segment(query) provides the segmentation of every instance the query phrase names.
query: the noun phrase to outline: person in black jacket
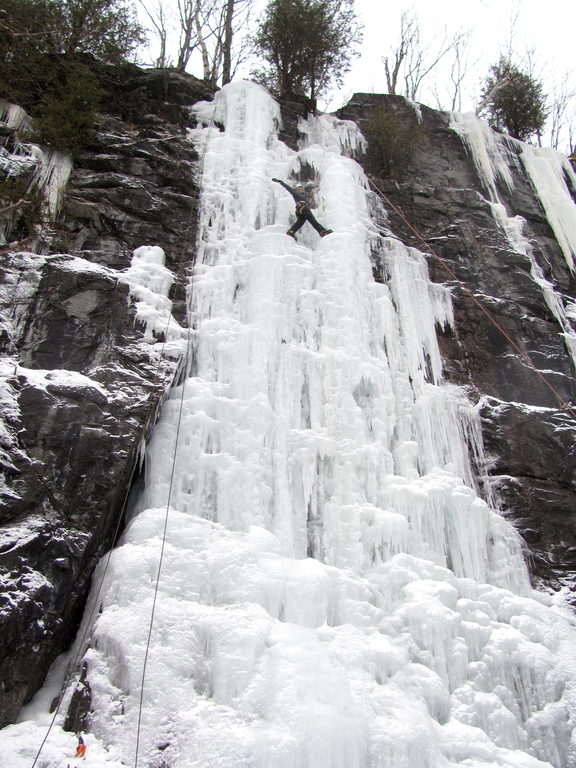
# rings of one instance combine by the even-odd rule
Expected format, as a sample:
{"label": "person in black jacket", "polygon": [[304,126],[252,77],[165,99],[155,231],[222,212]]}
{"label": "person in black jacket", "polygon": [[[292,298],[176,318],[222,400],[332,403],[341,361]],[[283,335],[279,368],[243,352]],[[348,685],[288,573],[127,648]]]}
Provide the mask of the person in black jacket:
{"label": "person in black jacket", "polygon": [[296,204],[296,221],[286,233],[295,239],[295,234],[303,225],[307,221],[314,227],[321,237],[332,233],[332,230],[326,229],[316,220],[311,211],[307,194],[303,185],[299,184],[293,188],[281,180],[276,178],[272,178],[273,181],[283,186],[292,196]]}

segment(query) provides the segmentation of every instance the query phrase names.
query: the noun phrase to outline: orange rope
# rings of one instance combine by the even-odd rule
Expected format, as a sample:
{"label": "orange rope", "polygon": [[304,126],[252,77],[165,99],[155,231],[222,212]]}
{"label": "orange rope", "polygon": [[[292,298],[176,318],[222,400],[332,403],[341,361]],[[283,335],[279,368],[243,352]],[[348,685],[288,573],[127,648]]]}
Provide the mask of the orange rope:
{"label": "orange rope", "polygon": [[491,322],[501,333],[507,340],[514,350],[518,352],[525,362],[529,365],[558,400],[561,408],[568,411],[572,417],[576,420],[576,410],[568,403],[564,400],[560,394],[536,366],[526,352],[522,350],[482,303],[478,299],[471,290],[466,287],[458,278],[444,259],[440,257],[425,239],[415,228],[406,217],[390,200],[375,183],[368,177],[369,182],[383,199],[396,213],[400,217],[410,230],[425,246],[428,251],[441,263],[444,268],[459,285],[463,291],[469,295],[475,303]]}

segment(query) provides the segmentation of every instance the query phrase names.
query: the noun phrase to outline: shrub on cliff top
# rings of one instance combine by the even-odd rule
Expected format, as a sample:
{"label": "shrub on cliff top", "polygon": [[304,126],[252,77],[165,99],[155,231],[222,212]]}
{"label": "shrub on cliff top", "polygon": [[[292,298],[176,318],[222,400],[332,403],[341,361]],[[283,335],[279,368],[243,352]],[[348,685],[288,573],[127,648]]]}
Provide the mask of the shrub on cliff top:
{"label": "shrub on cliff top", "polygon": [[380,171],[384,177],[390,178],[400,181],[404,176],[415,152],[425,139],[424,131],[419,124],[410,124],[394,113],[379,106],[372,111],[370,116],[363,126],[363,130],[375,155]]}
{"label": "shrub on cliff top", "polygon": [[75,149],[89,138],[100,95],[95,76],[91,73],[86,60],[90,56],[103,61],[116,63],[132,53],[144,39],[144,32],[123,0],[3,0],[0,15],[0,91],[4,97],[21,105],[36,119],[36,133],[39,141],[64,149]]}
{"label": "shrub on cliff top", "polygon": [[515,138],[525,141],[534,135],[541,136],[547,119],[546,99],[542,84],[531,75],[524,72],[507,58],[502,57],[498,63],[490,68],[490,73],[484,82],[478,113],[485,114],[490,125],[496,128],[504,130]]}

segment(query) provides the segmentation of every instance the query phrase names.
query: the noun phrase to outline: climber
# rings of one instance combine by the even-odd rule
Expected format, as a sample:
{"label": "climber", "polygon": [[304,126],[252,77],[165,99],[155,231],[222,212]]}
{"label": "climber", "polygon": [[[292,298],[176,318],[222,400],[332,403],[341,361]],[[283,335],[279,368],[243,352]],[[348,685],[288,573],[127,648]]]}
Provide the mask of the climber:
{"label": "climber", "polygon": [[85,759],[86,749],[82,735],[78,733],[78,745],[74,757],[81,758]]}
{"label": "climber", "polygon": [[295,239],[295,233],[302,227],[306,220],[311,224],[322,237],[332,233],[332,230],[324,228],[316,219],[312,214],[307,194],[305,188],[302,184],[298,184],[294,189],[281,180],[276,178],[272,178],[273,181],[283,186],[292,196],[296,203],[296,221],[286,233],[288,235]]}

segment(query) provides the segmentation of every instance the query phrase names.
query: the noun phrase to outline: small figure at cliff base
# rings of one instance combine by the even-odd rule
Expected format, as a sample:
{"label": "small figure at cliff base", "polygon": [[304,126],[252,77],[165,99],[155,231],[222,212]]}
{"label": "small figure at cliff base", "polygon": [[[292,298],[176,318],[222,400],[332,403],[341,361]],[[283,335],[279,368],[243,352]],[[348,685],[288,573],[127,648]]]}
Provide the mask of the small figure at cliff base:
{"label": "small figure at cliff base", "polygon": [[273,177],[272,181],[278,183],[286,189],[292,196],[296,204],[296,221],[286,233],[288,235],[295,239],[295,234],[303,225],[307,221],[311,224],[322,237],[332,233],[332,230],[327,229],[320,224],[314,216],[311,211],[309,202],[305,187],[301,183],[295,187],[291,187],[281,180]]}
{"label": "small figure at cliff base", "polygon": [[78,745],[76,749],[75,758],[81,758],[85,759],[86,750],[86,746],[83,739],[82,735],[78,733]]}

